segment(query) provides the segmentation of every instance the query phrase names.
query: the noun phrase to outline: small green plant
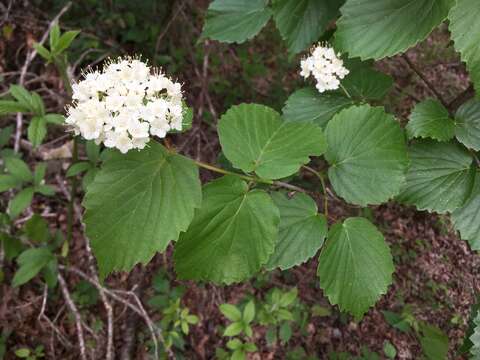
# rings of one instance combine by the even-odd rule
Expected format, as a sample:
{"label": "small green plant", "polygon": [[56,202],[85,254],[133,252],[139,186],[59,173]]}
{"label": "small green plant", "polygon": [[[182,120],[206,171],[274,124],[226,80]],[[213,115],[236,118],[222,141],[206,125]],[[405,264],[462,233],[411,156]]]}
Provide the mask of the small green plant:
{"label": "small green plant", "polygon": [[232,322],[226,327],[223,335],[231,337],[239,335],[242,333],[248,337],[252,337],[253,333],[252,329],[251,324],[255,317],[255,304],[253,300],[248,302],[242,312],[237,306],[230,304],[224,304],[220,305],[220,310],[225,317]]}
{"label": "small green plant", "polygon": [[[400,331],[406,333],[413,333],[419,341],[424,355],[428,360],[446,359],[449,346],[449,340],[446,334],[443,333],[442,330],[435,326],[417,319],[414,314],[413,309],[410,305],[406,305],[402,310],[401,313],[396,313],[388,311],[383,311],[383,314],[388,324]],[[387,352],[384,345],[384,350],[387,356]],[[392,349],[389,349],[393,355]]]}
{"label": "small green plant", "polygon": [[258,316],[260,324],[268,326],[266,336],[268,345],[272,345],[276,343],[278,338],[284,343],[289,341],[292,335],[291,322],[295,321],[293,309],[297,299],[298,290],[294,288],[286,292],[274,287],[267,295],[264,303],[261,305]]}
{"label": "small green plant", "polygon": [[15,352],[16,357],[19,358],[29,360],[35,360],[40,359],[45,357],[44,351],[44,347],[43,345],[39,345],[33,350],[32,350],[26,347],[17,349]]}
{"label": "small green plant", "polygon": [[173,346],[180,350],[184,350],[184,336],[188,335],[190,331],[190,326],[198,324],[199,319],[196,315],[190,314],[190,310],[188,308],[181,305],[181,298],[175,300],[171,300],[169,306],[162,311],[163,317],[160,324],[165,340],[165,347],[168,349]]}

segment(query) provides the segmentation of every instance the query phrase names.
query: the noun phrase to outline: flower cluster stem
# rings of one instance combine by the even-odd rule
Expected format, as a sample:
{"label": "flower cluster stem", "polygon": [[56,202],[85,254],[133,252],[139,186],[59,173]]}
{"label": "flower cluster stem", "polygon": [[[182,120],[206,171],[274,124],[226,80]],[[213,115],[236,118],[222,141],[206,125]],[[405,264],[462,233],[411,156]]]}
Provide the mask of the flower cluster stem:
{"label": "flower cluster stem", "polygon": [[[76,177],[72,177],[70,195],[67,211],[66,247],[62,251],[63,255],[66,255],[68,252],[68,247],[72,240],[73,236],[74,212],[74,204],[76,193],[77,185],[77,181]],[[66,92],[71,97],[73,92],[72,89],[69,76],[67,70],[67,63],[65,58],[59,58],[54,61],[56,67],[63,81]],[[73,139],[72,160],[72,164],[75,164],[78,160],[78,146],[77,139],[75,136]]]}

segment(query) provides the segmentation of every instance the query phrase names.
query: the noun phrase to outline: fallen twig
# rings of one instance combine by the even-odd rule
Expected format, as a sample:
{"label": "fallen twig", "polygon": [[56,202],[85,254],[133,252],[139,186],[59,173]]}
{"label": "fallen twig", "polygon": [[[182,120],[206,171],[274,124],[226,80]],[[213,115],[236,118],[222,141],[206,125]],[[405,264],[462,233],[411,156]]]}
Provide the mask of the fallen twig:
{"label": "fallen twig", "polygon": [[83,333],[82,320],[77,308],[72,299],[69,291],[65,281],[62,275],[58,272],[58,280],[66,303],[69,309],[73,313],[75,320],[78,340],[80,351],[80,358],[83,360],[87,360],[84,337]]}

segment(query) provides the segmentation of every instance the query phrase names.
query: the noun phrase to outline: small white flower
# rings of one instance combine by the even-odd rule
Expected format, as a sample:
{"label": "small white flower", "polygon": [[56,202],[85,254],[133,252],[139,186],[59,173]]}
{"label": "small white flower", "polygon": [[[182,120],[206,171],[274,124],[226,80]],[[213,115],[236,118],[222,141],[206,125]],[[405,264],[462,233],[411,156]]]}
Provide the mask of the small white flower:
{"label": "small white flower", "polygon": [[66,122],[76,134],[82,135],[85,139],[94,140],[97,144],[104,143],[107,147],[116,148],[125,153],[132,149],[143,149],[152,136],[165,137],[170,130],[181,130],[183,118],[182,93],[181,84],[175,82],[157,71],[153,71],[147,64],[137,59],[120,59],[105,65],[102,71],[95,71],[86,73],[83,80],[72,85],[74,104],[69,107]]}
{"label": "small white flower", "polygon": [[300,75],[306,79],[312,75],[316,81],[316,87],[319,92],[322,93],[328,90],[337,90],[340,86],[340,80],[344,78],[350,71],[344,67],[343,61],[339,58],[340,54],[335,54],[334,48],[327,47],[320,44],[313,48],[310,56],[302,60],[300,66],[301,68]]}

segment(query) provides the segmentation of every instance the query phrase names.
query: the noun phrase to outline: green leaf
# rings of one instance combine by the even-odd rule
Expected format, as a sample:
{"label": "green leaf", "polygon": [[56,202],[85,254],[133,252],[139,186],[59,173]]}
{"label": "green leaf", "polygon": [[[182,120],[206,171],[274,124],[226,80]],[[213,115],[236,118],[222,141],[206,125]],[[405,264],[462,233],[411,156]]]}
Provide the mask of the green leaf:
{"label": "green leaf", "polygon": [[337,30],[335,34],[335,44],[344,51],[349,53],[349,57],[359,57],[363,59],[379,59],[403,52],[428,36],[430,32],[446,18],[454,0],[347,0],[341,11],[342,15],[337,22]]}
{"label": "green leaf", "polygon": [[278,0],[273,3],[273,17],[282,37],[287,43],[289,51],[294,54],[302,51],[314,42],[318,40],[320,36],[325,30],[330,21],[334,19],[339,13],[339,8],[342,4],[344,0]]}
{"label": "green leaf", "polygon": [[388,324],[397,329],[401,331],[406,333],[410,332],[411,329],[409,323],[400,315],[393,312],[387,311],[382,311],[383,314]]}
{"label": "green leaf", "polygon": [[243,319],[244,323],[249,324],[252,322],[255,316],[255,304],[253,300],[252,300],[248,302],[244,309],[243,314]]}
{"label": "green leaf", "polygon": [[43,243],[47,242],[50,236],[48,225],[46,221],[38,214],[34,214],[25,224],[23,229],[29,240],[38,243]]}
{"label": "green leaf", "polygon": [[455,229],[460,232],[461,238],[469,243],[471,250],[480,251],[480,172],[477,171],[475,182],[472,193],[467,201],[463,206],[452,213],[452,219]]}
{"label": "green leaf", "polygon": [[243,349],[244,348],[239,348],[241,349],[236,349],[233,353],[230,359],[231,360],[245,360],[247,359],[246,354]]}
{"label": "green leaf", "polygon": [[[13,133],[14,128],[13,125],[9,125],[11,126],[4,127],[3,129],[0,129],[0,148],[5,147],[3,146],[7,145],[10,140],[10,138]],[[1,104],[1,100],[0,103]],[[0,111],[1,113],[1,109]]]}
{"label": "green leaf", "polygon": [[232,337],[237,335],[241,333],[243,330],[243,323],[241,322],[235,322],[227,326],[224,332],[223,336],[228,336]]}
{"label": "green leaf", "polygon": [[227,176],[216,180],[204,186],[204,199],[201,209],[196,212],[194,220],[186,233],[182,234],[175,248],[174,258],[176,271],[180,278],[187,279],[208,280],[218,283],[230,283],[242,281],[254,275],[267,261],[274,249],[277,237],[279,218],[279,212],[269,195],[261,190],[249,190],[247,184],[236,177]]}
{"label": "green leaf", "polygon": [[272,197],[276,205],[280,211],[280,220],[278,241],[274,252],[271,256],[266,266],[267,270],[272,270],[276,267],[285,270],[305,262],[315,255],[323,244],[327,233],[327,222],[324,214],[318,214],[316,204],[311,197],[305,194],[297,193],[290,199],[283,193],[273,193]]}
{"label": "green leaf", "polygon": [[480,49],[478,45],[478,40],[480,36],[480,23],[478,20],[480,16],[480,8],[476,0],[457,0],[455,5],[451,10],[448,17],[450,23],[449,28],[456,50],[460,52],[462,61],[466,63],[470,76],[478,93],[480,90]]}
{"label": "green leaf", "polygon": [[42,45],[38,43],[34,43],[33,46],[33,47],[38,53],[42,57],[46,60],[49,61],[53,60],[52,59],[50,51],[48,50]]}
{"label": "green leaf", "polygon": [[313,122],[323,128],[327,125],[328,121],[337,113],[353,104],[352,100],[341,94],[340,93],[332,92],[320,94],[315,88],[307,87],[296,91],[289,97],[283,109],[283,116],[286,121],[302,121]]}
{"label": "green leaf", "polygon": [[10,174],[19,180],[26,182],[33,181],[33,175],[30,170],[28,166],[25,162],[20,159],[12,157],[8,157],[4,159],[5,165]]}
{"label": "green leaf", "polygon": [[328,146],[326,158],[330,165],[328,176],[336,193],[350,203],[364,206],[368,204],[379,204],[385,202],[399,193],[405,179],[408,161],[404,134],[398,123],[392,115],[386,114],[383,108],[366,105],[354,106],[340,112],[330,121],[326,129],[326,134]]}
{"label": "green leaf", "polygon": [[9,213],[12,219],[16,218],[19,215],[29,206],[33,198],[34,190],[31,186],[22,190],[18,193],[15,196],[9,203]]}
{"label": "green leaf", "polygon": [[54,53],[59,54],[63,52],[70,46],[72,42],[77,36],[80,32],[81,31],[68,31],[63,34],[62,34],[54,48]]}
{"label": "green leaf", "polygon": [[462,206],[470,195],[473,186],[474,176],[474,171],[471,165],[473,160],[470,154],[462,146],[452,143],[441,143],[429,140],[424,140],[412,145],[409,150],[411,165],[408,171],[406,184],[397,200],[409,205],[414,205],[420,210],[434,211],[440,213],[450,212]]}
{"label": "green leaf", "polygon": [[427,359],[432,360],[447,359],[448,350],[449,346],[448,336],[443,333],[440,329],[434,326],[426,324],[422,324],[421,327],[422,336],[420,337],[420,341],[423,352]]}
{"label": "green leaf", "polygon": [[305,122],[284,122],[276,111],[265,106],[254,104],[242,104],[231,108],[221,118],[218,124],[219,137],[225,156],[232,162],[233,166],[247,172],[255,171],[258,176],[269,179],[282,178],[293,174],[298,171],[301,165],[309,162],[309,156],[319,156],[325,151],[326,145],[322,130],[314,124]]}
{"label": "green leaf", "polygon": [[73,164],[72,164],[68,170],[67,171],[66,175],[67,177],[71,177],[75,176],[92,168],[92,166],[90,162],[78,162]]}
{"label": "green leaf", "polygon": [[9,174],[4,175],[0,174],[0,192],[3,192],[14,188],[22,184],[22,181],[15,177]]}
{"label": "green leaf", "polygon": [[28,358],[26,357],[30,356],[30,350],[27,348],[20,348],[15,351],[15,355],[20,358]]}
{"label": "green leaf", "polygon": [[392,275],[394,268],[392,257],[388,246],[385,241],[383,236],[374,225],[364,218],[349,218],[342,223],[337,223],[330,229],[327,242],[322,251],[319,259],[318,274],[320,278],[320,285],[333,305],[338,304],[341,311],[348,311],[358,319],[385,293],[392,282]]}
{"label": "green leaf", "polygon": [[56,23],[51,29],[49,36],[49,40],[50,48],[51,49],[53,50],[56,46],[60,37],[60,29],[58,23]]}
{"label": "green leaf", "polygon": [[391,342],[387,340],[387,341],[384,342],[383,346],[383,350],[386,356],[390,359],[395,359],[397,354],[397,351],[395,347]]}
{"label": "green leaf", "polygon": [[13,287],[17,287],[24,284],[30,280],[38,274],[43,267],[47,265],[50,261],[54,259],[54,256],[48,248],[43,247],[41,248],[32,248],[25,251],[18,257],[17,261],[19,265],[19,268],[15,274],[12,283]]}
{"label": "green leaf", "polygon": [[417,104],[413,110],[406,128],[407,134],[410,139],[415,138],[431,138],[440,141],[447,141],[453,138],[455,134],[455,123],[450,117],[448,110],[437,100],[433,99],[428,99]]}
{"label": "green leaf", "polygon": [[33,117],[29,125],[28,130],[28,138],[34,148],[35,148],[41,144],[47,133],[47,128],[46,121],[44,117],[40,117],[36,116],[34,117]]}
{"label": "green leaf", "polygon": [[216,0],[210,3],[207,14],[207,18],[204,26],[202,38],[208,38],[229,43],[241,43],[252,38],[263,28],[270,18],[272,14],[271,10],[266,6],[267,2],[264,0]]}
{"label": "green leaf", "polygon": [[476,151],[480,151],[480,101],[476,100],[470,100],[461,106],[457,111],[455,115],[455,136],[465,146]]}
{"label": "green leaf", "polygon": [[32,92],[31,94],[32,108],[33,111],[37,116],[42,117],[45,115],[45,107],[42,99],[39,94],[35,93],[37,92]]}
{"label": "green leaf", "polygon": [[65,122],[65,118],[63,115],[57,114],[46,114],[44,117],[47,123],[52,124],[59,125],[63,125]]}
{"label": "green leaf", "polygon": [[7,261],[11,261],[16,257],[24,250],[24,246],[18,238],[15,238],[3,233],[0,233],[0,240],[2,241],[5,254],[5,259],[6,257]]}
{"label": "green leaf", "polygon": [[390,76],[378,71],[373,68],[373,62],[363,62],[358,59],[350,59],[345,62],[346,69],[347,67],[350,72],[341,82],[344,87],[352,97],[361,100],[382,100],[391,88],[393,84],[393,80]]}
{"label": "green leaf", "polygon": [[54,188],[48,185],[38,185],[37,187],[36,185],[34,191],[46,196],[51,196],[55,195],[56,191]]}
{"label": "green leaf", "polygon": [[279,332],[279,337],[283,343],[287,343],[290,339],[292,335],[292,330],[290,325],[288,322],[284,322],[280,327]]}
{"label": "green leaf", "polygon": [[53,289],[56,287],[58,280],[58,264],[57,259],[52,259],[42,270],[42,276],[46,283],[49,288]]}
{"label": "green leaf", "polygon": [[240,311],[236,306],[227,303],[226,304],[222,304],[219,308],[223,315],[231,321],[234,322],[238,322],[242,319],[242,315]]}
{"label": "green leaf", "polygon": [[226,345],[228,349],[233,350],[239,349],[242,345],[242,342],[238,339],[233,339],[229,341],[228,341]]}
{"label": "green leaf", "polygon": [[41,185],[46,173],[47,168],[47,164],[45,163],[38,163],[35,168],[34,175],[34,179],[33,181],[36,186],[37,186]]}
{"label": "green leaf", "polygon": [[298,289],[294,288],[293,289],[281,295],[280,302],[279,301],[280,306],[285,307],[287,307],[293,304],[293,303],[297,297],[298,293]]}
{"label": "green leaf", "polygon": [[480,313],[479,311],[474,319],[473,318],[474,329],[469,339],[472,344],[472,346],[470,349],[470,354],[473,356],[472,359],[478,359],[480,356]]}
{"label": "green leaf", "polygon": [[23,106],[27,108],[32,111],[33,111],[33,106],[32,97],[31,93],[27,91],[24,87],[17,85],[10,85],[9,91],[12,96]]}
{"label": "green leaf", "polygon": [[163,251],[171,240],[176,240],[180,232],[187,230],[194,214],[194,209],[201,205],[201,187],[198,176],[198,169],[191,160],[179,155],[168,152],[163,146],[155,142],[150,142],[148,147],[141,151],[132,151],[125,155],[115,152],[105,162],[101,171],[97,173],[84,198],[86,233],[90,237],[102,277],[114,270],[129,270],[138,262],[147,263],[157,251]]}
{"label": "green leaf", "polygon": [[6,115],[8,114],[20,112],[24,113],[30,111],[29,107],[21,103],[16,101],[6,100],[0,100],[0,116]]}

